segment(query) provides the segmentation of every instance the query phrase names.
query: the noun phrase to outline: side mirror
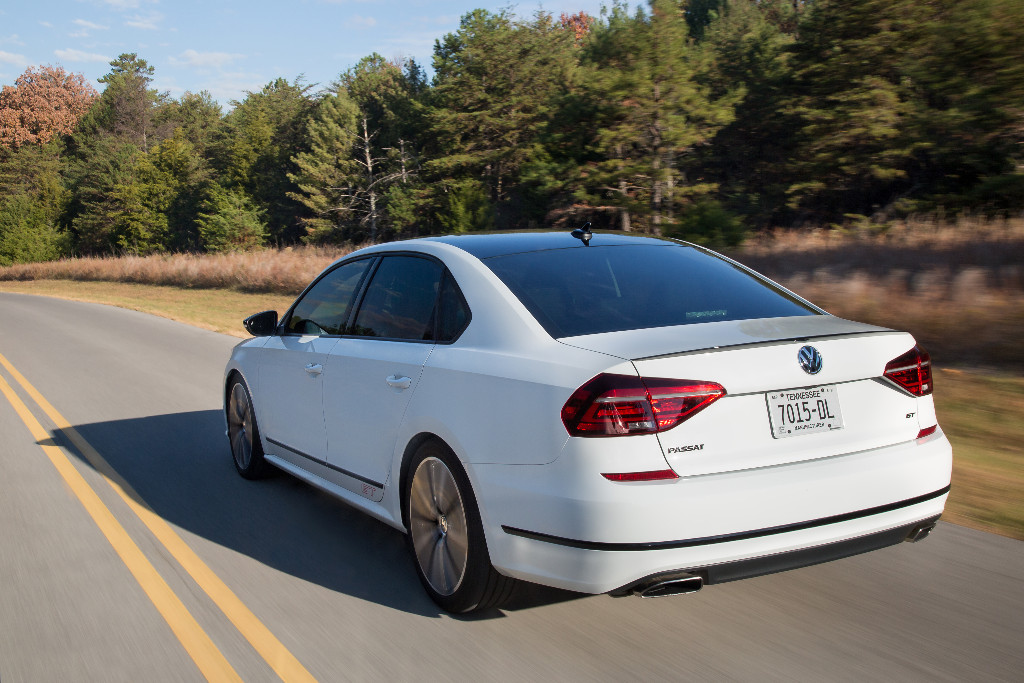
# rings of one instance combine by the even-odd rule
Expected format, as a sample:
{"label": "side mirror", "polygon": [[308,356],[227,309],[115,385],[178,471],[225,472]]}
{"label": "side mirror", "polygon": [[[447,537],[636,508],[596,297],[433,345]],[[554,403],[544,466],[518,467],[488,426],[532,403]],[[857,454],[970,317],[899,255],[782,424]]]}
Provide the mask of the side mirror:
{"label": "side mirror", "polygon": [[272,309],[251,315],[244,320],[243,324],[248,332],[254,336],[270,336],[274,334],[276,330],[278,321],[278,313]]}

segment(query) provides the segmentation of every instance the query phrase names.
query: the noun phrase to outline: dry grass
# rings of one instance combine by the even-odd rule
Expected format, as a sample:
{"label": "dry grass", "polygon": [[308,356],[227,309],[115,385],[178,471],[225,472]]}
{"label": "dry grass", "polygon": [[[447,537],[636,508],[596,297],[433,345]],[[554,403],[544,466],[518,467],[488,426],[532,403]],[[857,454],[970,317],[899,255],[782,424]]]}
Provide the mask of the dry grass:
{"label": "dry grass", "polygon": [[777,271],[807,272],[823,268],[857,271],[875,275],[886,275],[896,269],[911,275],[921,272],[938,271],[953,275],[967,268],[981,267],[992,276],[986,283],[995,286],[1014,285],[1019,288],[1024,284],[1020,267],[1024,258],[1024,218],[997,220],[962,217],[952,222],[940,222],[929,219],[913,219],[893,225],[885,231],[828,229],[792,231],[778,230],[749,239],[738,252],[755,268]]}
{"label": "dry grass", "polygon": [[298,247],[279,250],[270,249],[241,253],[211,254],[207,255],[179,254],[141,256],[75,258],[43,263],[20,264],[0,269],[0,281],[62,280],[115,282],[160,285],[189,289],[229,289],[243,292],[296,294],[318,273],[332,261],[351,252],[351,248]]}
{"label": "dry grass", "polygon": [[0,281],[0,291],[46,296],[111,305],[152,314],[215,331],[239,337],[249,337],[242,324],[242,320],[252,314],[264,310],[276,310],[283,313],[295,299],[293,295],[243,292],[218,289],[183,289],[165,286],[133,283],[56,280]]}

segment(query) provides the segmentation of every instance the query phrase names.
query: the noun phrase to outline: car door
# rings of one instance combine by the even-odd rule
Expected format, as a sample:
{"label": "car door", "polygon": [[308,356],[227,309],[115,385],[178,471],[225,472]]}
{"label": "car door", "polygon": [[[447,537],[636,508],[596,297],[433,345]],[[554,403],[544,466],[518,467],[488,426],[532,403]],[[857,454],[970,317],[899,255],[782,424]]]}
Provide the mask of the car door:
{"label": "car door", "polygon": [[373,260],[363,259],[343,264],[326,273],[307,289],[285,317],[277,335],[270,338],[262,350],[260,364],[260,396],[263,409],[259,416],[268,451],[286,458],[301,466],[304,460],[326,462],[327,445],[323,409],[323,386],[329,352],[338,342],[357,291]]}
{"label": "car door", "polygon": [[444,272],[443,266],[433,259],[409,255],[390,255],[382,258],[367,287],[349,332],[330,352],[324,376],[324,400],[328,447],[328,464],[337,471],[354,479],[347,487],[374,500],[378,499],[388,474],[398,432],[406,408],[420,378],[422,369],[435,343],[435,307]]}

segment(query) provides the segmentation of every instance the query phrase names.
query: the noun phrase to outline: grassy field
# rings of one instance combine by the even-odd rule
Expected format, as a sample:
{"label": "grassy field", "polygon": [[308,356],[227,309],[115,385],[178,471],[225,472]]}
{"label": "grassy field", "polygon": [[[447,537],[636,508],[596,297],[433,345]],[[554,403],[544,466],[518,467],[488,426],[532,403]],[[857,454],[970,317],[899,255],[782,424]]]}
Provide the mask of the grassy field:
{"label": "grassy field", "polygon": [[[944,518],[955,523],[1024,540],[1024,408],[1024,377],[975,370],[940,367],[935,374],[937,408],[941,424],[954,446],[953,487]],[[294,298],[290,295],[249,293],[230,290],[192,289],[116,282],[58,281],[0,281],[0,290],[104,303],[151,313],[240,337],[247,336],[240,322],[248,314],[272,308],[282,313]]]}
{"label": "grassy field", "polygon": [[272,249],[214,254],[156,254],[147,256],[99,257],[72,258],[49,262],[20,264],[0,268],[0,281],[66,280],[71,281],[97,281],[164,285],[188,289],[229,289],[242,292],[261,293],[296,294],[318,273],[332,261],[350,252],[352,248],[303,246],[294,248]]}
{"label": "grassy field", "polygon": [[1024,376],[1000,376],[964,370],[940,369],[935,375],[935,393],[939,422],[954,446],[954,467],[952,489],[944,519],[960,524],[1024,540],[1024,391]]}
{"label": "grassy field", "polygon": [[149,313],[238,337],[248,336],[241,321],[252,313],[272,309],[283,313],[296,297],[289,295],[266,293],[262,294],[215,289],[185,289],[166,286],[118,282],[49,280],[0,282],[0,291],[39,295],[106,304]]}

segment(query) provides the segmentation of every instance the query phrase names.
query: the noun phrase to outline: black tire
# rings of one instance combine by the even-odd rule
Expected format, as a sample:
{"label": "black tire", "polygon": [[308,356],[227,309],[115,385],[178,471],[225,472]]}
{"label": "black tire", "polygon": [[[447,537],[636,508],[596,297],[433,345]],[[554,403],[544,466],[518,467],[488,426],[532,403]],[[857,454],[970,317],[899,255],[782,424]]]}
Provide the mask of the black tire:
{"label": "black tire", "polygon": [[403,506],[408,526],[407,541],[420,580],[431,599],[441,608],[452,613],[465,613],[486,608],[499,607],[509,599],[517,581],[498,573],[491,564],[477,504],[467,477],[457,458],[445,445],[437,441],[428,441],[418,448],[409,462],[403,495]]}
{"label": "black tire", "polygon": [[229,382],[226,405],[229,442],[236,470],[242,477],[252,480],[264,477],[268,472],[269,468],[264,458],[264,454],[250,394],[244,380],[236,374]]}

